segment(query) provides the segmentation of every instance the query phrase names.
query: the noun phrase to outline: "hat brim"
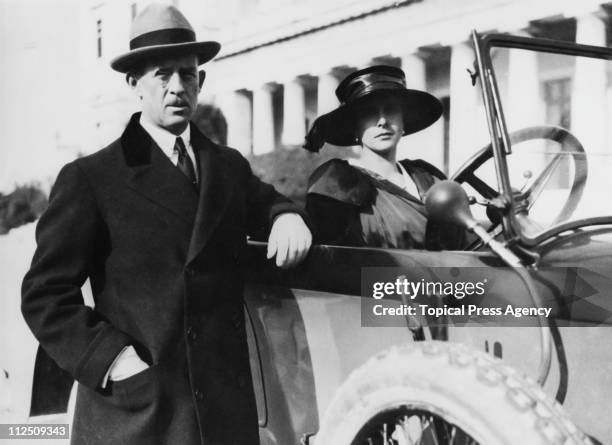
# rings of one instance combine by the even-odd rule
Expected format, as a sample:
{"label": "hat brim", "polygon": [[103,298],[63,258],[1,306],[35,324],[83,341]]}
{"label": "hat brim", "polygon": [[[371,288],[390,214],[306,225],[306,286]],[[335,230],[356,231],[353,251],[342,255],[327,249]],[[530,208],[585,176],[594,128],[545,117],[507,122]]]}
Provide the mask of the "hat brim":
{"label": "hat brim", "polygon": [[217,55],[221,47],[220,43],[213,41],[205,41],[203,42],[194,42],[171,44],[149,46],[132,50],[113,59],[110,63],[111,68],[122,73],[127,73],[132,69],[141,65],[157,57],[180,57],[188,55],[195,55],[198,59],[198,66],[209,61]]}
{"label": "hat brim", "polygon": [[357,110],[369,102],[373,102],[389,96],[399,100],[401,105],[404,123],[404,135],[412,134],[427,128],[438,120],[442,114],[443,107],[440,101],[432,95],[424,91],[407,89],[399,90],[379,90],[371,93],[346,105],[342,105],[336,109],[318,118],[325,141],[333,145],[348,146],[356,145],[356,121],[358,114]]}

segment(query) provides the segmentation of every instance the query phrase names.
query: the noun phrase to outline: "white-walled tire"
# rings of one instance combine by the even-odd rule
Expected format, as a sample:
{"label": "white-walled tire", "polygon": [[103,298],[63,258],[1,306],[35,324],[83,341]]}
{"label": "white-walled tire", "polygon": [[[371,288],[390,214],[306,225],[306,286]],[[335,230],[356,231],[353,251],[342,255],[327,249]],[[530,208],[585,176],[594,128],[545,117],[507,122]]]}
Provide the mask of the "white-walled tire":
{"label": "white-walled tire", "polygon": [[[377,355],[352,373],[333,398],[322,420],[320,429],[314,440],[314,445],[361,445],[364,432],[376,427],[385,414],[403,416],[403,420],[410,419],[410,413],[429,413],[439,429],[441,422],[448,430],[455,427],[457,436],[472,438],[473,442],[483,445],[496,445],[591,444],[590,440],[570,420],[559,404],[546,395],[534,381],[525,378],[499,360],[463,345],[428,340],[394,348]],[[401,439],[390,442],[395,444],[416,443]],[[447,438],[442,443],[453,443]],[[423,443],[428,443],[423,434]]]}

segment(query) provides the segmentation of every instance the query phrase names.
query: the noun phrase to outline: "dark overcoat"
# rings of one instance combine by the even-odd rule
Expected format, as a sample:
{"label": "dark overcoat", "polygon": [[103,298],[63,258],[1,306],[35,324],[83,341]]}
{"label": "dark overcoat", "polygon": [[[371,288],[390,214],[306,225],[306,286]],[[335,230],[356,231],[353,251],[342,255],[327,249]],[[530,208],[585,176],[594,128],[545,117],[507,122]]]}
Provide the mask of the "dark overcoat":
{"label": "dark overcoat", "polygon": [[[251,380],[242,301],[241,263],[246,246],[246,235],[263,229],[278,213],[297,210],[293,204],[254,176],[247,161],[235,150],[212,143],[192,125],[191,141],[196,153],[201,180],[198,191],[168,159],[139,124],[139,114],[134,115],[120,139],[98,152],[70,163],[62,169],[51,192],[49,206],[37,225],[37,249],[22,287],[22,311],[26,321],[48,355],[79,382],[72,437],[73,444],[161,444],[252,445],[258,443],[257,416]],[[132,345],[151,368],[127,379],[100,388],[104,376],[118,353],[127,345]],[[85,307],[80,289],[89,277],[96,307]]]}

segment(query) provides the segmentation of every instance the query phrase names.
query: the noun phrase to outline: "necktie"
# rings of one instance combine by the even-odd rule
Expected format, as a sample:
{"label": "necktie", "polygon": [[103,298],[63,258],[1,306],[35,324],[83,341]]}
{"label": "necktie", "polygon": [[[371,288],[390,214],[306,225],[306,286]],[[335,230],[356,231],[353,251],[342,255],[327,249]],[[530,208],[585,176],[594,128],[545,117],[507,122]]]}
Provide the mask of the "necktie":
{"label": "necktie", "polygon": [[196,186],[197,182],[194,167],[192,161],[187,152],[183,141],[181,137],[177,137],[175,143],[174,150],[178,152],[178,161],[177,166],[186,177]]}

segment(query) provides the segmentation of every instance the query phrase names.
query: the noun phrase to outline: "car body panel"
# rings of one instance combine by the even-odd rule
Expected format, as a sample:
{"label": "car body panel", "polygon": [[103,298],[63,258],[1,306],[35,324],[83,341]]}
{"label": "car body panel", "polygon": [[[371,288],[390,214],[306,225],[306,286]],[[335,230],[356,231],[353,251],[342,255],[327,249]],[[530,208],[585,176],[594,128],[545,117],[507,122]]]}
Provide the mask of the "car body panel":
{"label": "car body panel", "polygon": [[366,266],[421,267],[427,265],[441,267],[461,264],[466,267],[481,267],[488,264],[501,265],[500,261],[490,253],[468,252],[435,252],[318,246],[314,247],[305,263],[292,270],[282,271],[265,259],[265,243],[250,243],[245,302],[261,356],[261,369],[254,369],[253,374],[263,374],[263,387],[256,388],[259,406],[265,400],[268,423],[259,426],[262,445],[297,443],[304,434],[317,432],[320,421],[335,392],[351,372],[363,365],[367,360],[389,347],[413,341],[411,331],[402,327],[361,327],[361,267]]}
{"label": "car body panel", "polygon": [[[261,348],[273,351],[262,363],[261,374],[276,376],[266,380],[265,395],[269,422],[261,427],[263,445],[296,443],[303,434],[315,432],[334,393],[351,372],[381,351],[393,345],[414,341],[408,328],[362,327],[360,310],[362,297],[360,287],[362,267],[379,266],[410,268],[462,267],[477,273],[484,267],[494,267],[498,283],[489,296],[503,304],[528,304],[530,300],[526,288],[521,289],[515,273],[490,252],[439,252],[315,246],[305,264],[291,271],[281,271],[265,260],[265,244],[251,242],[246,295],[248,310],[256,325],[257,341]],[[609,402],[612,396],[612,350],[605,339],[612,334],[612,243],[612,232],[599,228],[560,235],[539,247],[542,269],[531,271],[538,290],[544,300],[561,305],[567,267],[600,272],[582,276],[598,291],[586,299],[579,299],[555,321],[560,325],[573,325],[555,330],[564,356],[560,364],[555,353],[551,375],[545,387],[551,397],[559,397],[582,428],[600,438],[612,438],[612,424],[609,420]],[[508,364],[528,375],[536,375],[539,357],[539,328],[486,326],[471,322],[464,326],[449,326],[448,340],[467,344],[501,358]],[[503,290],[512,289],[513,298]]]}

